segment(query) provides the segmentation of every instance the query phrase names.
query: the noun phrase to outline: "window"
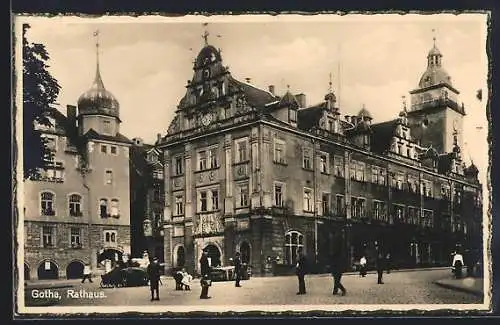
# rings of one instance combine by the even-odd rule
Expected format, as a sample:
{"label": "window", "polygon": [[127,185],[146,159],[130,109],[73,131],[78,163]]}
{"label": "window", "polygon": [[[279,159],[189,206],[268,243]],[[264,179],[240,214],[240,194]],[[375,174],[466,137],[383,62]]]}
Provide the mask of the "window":
{"label": "window", "polygon": [[402,145],[397,145],[397,154],[403,155],[402,154]]}
{"label": "window", "polygon": [[379,201],[374,201],[373,204],[373,215],[375,220],[384,221],[386,220],[385,209],[385,202]]}
{"label": "window", "polygon": [[236,142],[236,147],[237,153],[236,158],[236,162],[243,162],[248,160],[248,156],[247,141],[245,138],[244,140],[240,140]]}
{"label": "window", "polygon": [[328,129],[330,132],[334,132],[334,129],[333,122],[334,121],[330,120],[328,122]]}
{"label": "window", "polygon": [[239,186],[238,184],[238,189],[237,196],[238,194],[237,201],[237,206],[238,208],[242,207],[246,207],[249,206],[249,191],[248,184],[240,184]]}
{"label": "window", "polygon": [[442,198],[446,199],[450,199],[450,186],[448,185],[443,184],[441,187],[441,194]]}
{"label": "window", "polygon": [[355,177],[356,181],[364,181],[365,179],[364,175],[365,171],[365,163],[361,162],[357,162],[356,165],[356,169],[355,173],[356,173]]}
{"label": "window", "polygon": [[105,230],[104,233],[104,242],[108,245],[114,246],[117,242],[117,231],[115,230]]}
{"label": "window", "polygon": [[43,136],[45,148],[52,152],[56,152],[57,150],[57,138],[55,137],[47,136]]}
{"label": "window", "polygon": [[[428,228],[432,228],[434,225],[433,211],[431,210],[423,210],[423,213],[421,222],[422,226]],[[459,216],[455,216],[455,221],[459,220],[458,221],[458,228],[460,228],[460,218]]]}
{"label": "window", "polygon": [[423,180],[421,184],[421,194],[427,197],[431,197],[433,196],[432,189],[433,185],[432,182]]}
{"label": "window", "polygon": [[183,203],[183,197],[181,196],[176,196],[175,199],[175,215],[179,216],[184,214]]}
{"label": "window", "polygon": [[289,109],[289,121],[294,123],[297,122],[297,111],[294,109]]}
{"label": "window", "polygon": [[111,154],[116,155],[117,155],[117,147],[115,146],[111,146],[110,149]]}
{"label": "window", "polygon": [[385,168],[380,168],[380,170],[378,178],[378,184],[381,185],[386,185],[386,176],[387,172]]}
{"label": "window", "polygon": [[361,198],[351,197],[351,217],[354,218],[361,218],[365,216],[365,199]]}
{"label": "window", "polygon": [[414,207],[408,207],[408,211],[407,222],[410,224],[414,225],[418,225],[419,223],[419,219],[420,211],[418,208]]}
{"label": "window", "polygon": [[312,212],[313,211],[313,207],[312,190],[310,189],[304,189],[304,203],[303,207],[304,211]]}
{"label": "window", "polygon": [[182,175],[183,173],[183,164],[182,157],[180,156],[174,158],[175,173],[176,177],[178,175]]}
{"label": "window", "polygon": [[110,170],[106,170],[105,173],[105,183],[108,184],[112,184],[113,180],[113,172]]}
{"label": "window", "polygon": [[274,146],[274,162],[281,163],[285,163],[285,144],[283,140],[275,139]]}
{"label": "window", "polygon": [[305,169],[312,170],[312,150],[308,148],[303,148],[303,168]]}
{"label": "window", "polygon": [[217,150],[216,148],[209,150],[210,168],[216,168],[218,167],[218,163]]}
{"label": "window", "polygon": [[329,155],[326,153],[322,153],[320,156],[320,169],[321,173],[329,173]]}
{"label": "window", "polygon": [[55,247],[55,227],[51,226],[43,226],[42,229],[42,245],[44,248]]}
{"label": "window", "polygon": [[344,161],[343,157],[339,156],[334,156],[334,170],[335,176],[342,177],[344,177]]}
{"label": "window", "polygon": [[103,133],[110,134],[111,132],[111,124],[109,120],[105,120],[104,122],[103,120]]}
{"label": "window", "polygon": [[41,214],[45,216],[54,216],[55,214],[54,206],[55,196],[53,193],[49,192],[45,192],[41,193]]}
{"label": "window", "polygon": [[345,205],[344,196],[342,195],[338,195],[337,193],[336,198],[336,212],[337,216],[343,216],[345,213]]}
{"label": "window", "polygon": [[213,190],[211,191],[212,197],[212,211],[220,209],[219,208],[219,191],[217,190]]}
{"label": "window", "polygon": [[330,212],[330,194],[328,193],[323,193],[322,196],[322,207],[323,215],[328,215]]}
{"label": "window", "polygon": [[81,230],[80,228],[72,227],[70,229],[70,242],[71,248],[80,248],[82,247],[81,236]]}
{"label": "window", "polygon": [[108,217],[108,200],[104,198],[100,200],[99,207],[100,218],[104,218]]}
{"label": "window", "polygon": [[283,207],[284,205],[284,200],[285,184],[275,182],[274,187],[274,205],[278,207]]}
{"label": "window", "polygon": [[164,179],[164,177],[163,170],[161,169],[157,169],[153,171],[153,178],[156,179],[160,180]]}
{"label": "window", "polygon": [[303,249],[304,245],[304,239],[302,234],[296,231],[290,231],[285,234],[285,263],[289,265],[294,265],[298,262],[299,250]]}
{"label": "window", "polygon": [[107,145],[101,144],[101,153],[107,153]]}
{"label": "window", "polygon": [[153,211],[154,226],[156,229],[160,229],[162,228],[163,220],[163,214],[161,211],[155,210],[157,211]]}
{"label": "window", "polygon": [[69,212],[70,216],[82,216],[81,209],[81,196],[77,194],[71,194],[69,198]]}
{"label": "window", "polygon": [[396,179],[396,188],[399,190],[403,190],[403,188],[404,174],[402,173],[398,173]]}
{"label": "window", "polygon": [[378,167],[373,166],[372,169],[372,183],[377,184],[378,184],[378,179],[380,171],[380,168]]}
{"label": "window", "polygon": [[206,170],[207,168],[207,152],[205,151],[200,151],[198,154],[199,170]]}
{"label": "window", "polygon": [[200,212],[206,212],[207,210],[207,192],[205,191],[201,191],[200,194]]}
{"label": "window", "polygon": [[119,203],[118,199],[113,199],[111,200],[111,204],[110,215],[113,217],[118,218],[119,216]]}
{"label": "window", "polygon": [[158,184],[153,187],[153,201],[156,202],[161,202],[162,197],[161,193],[161,189]]}
{"label": "window", "polygon": [[394,215],[394,219],[401,223],[402,222],[404,221],[405,215],[404,213],[405,207],[401,205],[398,205],[394,204],[393,207]]}

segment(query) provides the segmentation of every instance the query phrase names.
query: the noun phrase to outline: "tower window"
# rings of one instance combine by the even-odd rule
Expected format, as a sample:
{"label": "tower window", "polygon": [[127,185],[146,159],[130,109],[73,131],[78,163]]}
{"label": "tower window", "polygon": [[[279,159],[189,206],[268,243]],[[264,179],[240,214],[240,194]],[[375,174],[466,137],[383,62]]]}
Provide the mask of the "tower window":
{"label": "tower window", "polygon": [[103,133],[110,134],[111,132],[111,122],[109,120],[105,120],[104,122],[103,120]]}

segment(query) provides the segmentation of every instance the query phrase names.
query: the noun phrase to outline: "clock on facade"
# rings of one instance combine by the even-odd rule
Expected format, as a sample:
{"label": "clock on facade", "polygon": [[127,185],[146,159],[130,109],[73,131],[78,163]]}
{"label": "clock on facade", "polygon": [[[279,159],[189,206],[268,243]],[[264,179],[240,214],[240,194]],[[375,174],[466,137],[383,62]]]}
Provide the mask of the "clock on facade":
{"label": "clock on facade", "polygon": [[201,121],[204,126],[208,126],[211,122],[212,124],[213,116],[213,115],[209,113],[206,113],[208,114],[204,114],[201,118]]}

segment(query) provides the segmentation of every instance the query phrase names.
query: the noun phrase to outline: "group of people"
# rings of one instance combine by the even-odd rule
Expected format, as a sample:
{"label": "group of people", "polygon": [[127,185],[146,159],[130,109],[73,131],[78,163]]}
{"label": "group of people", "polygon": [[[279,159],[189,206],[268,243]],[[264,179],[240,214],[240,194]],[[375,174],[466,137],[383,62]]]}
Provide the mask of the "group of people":
{"label": "group of people", "polygon": [[[208,256],[208,250],[203,250],[200,260],[200,270],[201,280],[200,278],[201,290],[200,299],[208,299],[212,298],[207,294],[212,283],[210,273],[211,268]],[[150,281],[151,301],[155,300],[159,300],[159,288],[161,271],[161,266],[156,256],[147,268],[147,271]],[[176,282],[176,290],[190,290],[191,284],[193,278],[184,268],[173,275]],[[241,287],[241,278],[242,264],[239,251],[237,252],[234,259],[235,287]]]}
{"label": "group of people", "polygon": [[[333,277],[333,289],[332,294],[336,295],[340,292],[343,297],[348,292],[341,282],[342,276],[347,268],[345,264],[347,258],[339,251],[333,253],[330,265],[332,277]],[[298,253],[298,258],[296,266],[296,272],[298,279],[299,289],[296,295],[301,295],[306,294],[305,280],[305,276],[307,273],[307,263],[306,258],[301,249]],[[387,273],[390,273],[389,263],[390,259],[390,254],[383,254],[382,250],[377,247],[376,250],[377,255],[376,256],[377,282],[379,284],[384,284],[383,277],[384,270],[387,270]],[[367,260],[365,256],[360,257],[360,277],[365,277],[367,273]]]}

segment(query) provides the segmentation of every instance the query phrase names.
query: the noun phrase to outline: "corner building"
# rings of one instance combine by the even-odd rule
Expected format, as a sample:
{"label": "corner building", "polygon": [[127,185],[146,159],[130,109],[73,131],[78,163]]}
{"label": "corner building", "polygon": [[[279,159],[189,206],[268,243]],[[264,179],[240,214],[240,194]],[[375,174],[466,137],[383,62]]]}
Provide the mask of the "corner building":
{"label": "corner building", "polygon": [[375,245],[391,254],[393,264],[398,267],[415,267],[427,265],[449,265],[451,252],[457,249],[480,250],[482,229],[482,187],[478,180],[478,170],[475,165],[465,166],[460,149],[465,108],[457,104],[457,92],[442,65],[442,56],[435,44],[428,54],[428,65],[416,90],[412,91],[410,108],[404,103],[394,120],[374,124],[369,110],[363,107],[357,115],[342,117],[332,87],[322,102],[309,107],[304,94],[293,95],[289,90],[281,96],[275,95],[273,85],[267,90],[259,89],[250,83],[235,80],[222,62],[220,51],[206,43],[194,63],[194,75],[170,125],[167,134],[157,146],[163,151],[165,173],[164,251],[167,268],[185,267],[198,271],[201,251],[207,247],[212,265],[230,265],[230,258],[239,250],[243,261],[251,265],[254,274],[281,274],[293,272],[299,248],[303,248],[314,272],[327,272],[332,252],[339,249],[345,253],[346,262],[351,265],[365,253],[372,262]]}
{"label": "corner building", "polygon": [[78,106],[67,105],[67,115],[62,114],[57,108],[52,107],[47,110],[47,117],[52,124],[49,128],[41,125],[35,126],[47,140],[47,144],[54,156],[46,159],[44,169],[39,170],[39,175],[26,180],[24,196],[24,280],[68,278],[78,278],[82,276],[85,262],[91,264],[94,274],[104,272],[104,261],[108,260],[115,263],[121,259],[124,252],[130,254],[130,228],[129,149],[132,143],[120,133],[119,103],[111,93],[105,89],[97,62],[96,74],[92,87],[78,98]]}

